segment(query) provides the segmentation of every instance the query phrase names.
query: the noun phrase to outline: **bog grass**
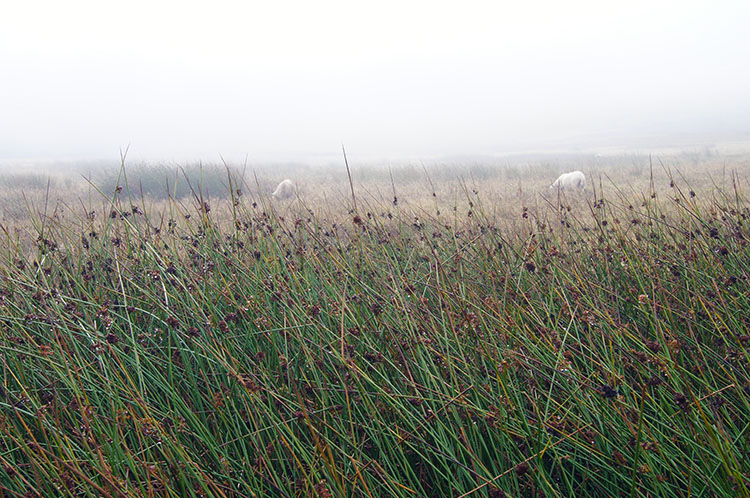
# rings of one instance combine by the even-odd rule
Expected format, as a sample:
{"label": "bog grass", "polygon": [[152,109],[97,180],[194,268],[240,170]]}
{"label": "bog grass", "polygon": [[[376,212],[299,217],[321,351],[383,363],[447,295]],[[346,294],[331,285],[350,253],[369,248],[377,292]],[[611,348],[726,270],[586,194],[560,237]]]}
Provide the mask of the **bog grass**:
{"label": "bog grass", "polygon": [[358,209],[354,208],[344,172],[324,189],[305,183],[299,200],[274,204],[266,197],[272,178],[245,178],[224,170],[225,194],[196,190],[155,200],[124,178],[68,202],[37,203],[23,222],[3,223],[0,290],[2,381],[0,385],[0,496],[340,496],[344,497],[585,496],[750,496],[750,383],[747,355],[750,314],[750,204],[743,193],[747,171],[725,170],[695,187],[674,164],[638,170],[636,183],[617,182],[618,175],[636,175],[617,167],[590,177],[585,197],[542,190],[551,180],[524,167],[459,177],[419,167],[354,173]]}

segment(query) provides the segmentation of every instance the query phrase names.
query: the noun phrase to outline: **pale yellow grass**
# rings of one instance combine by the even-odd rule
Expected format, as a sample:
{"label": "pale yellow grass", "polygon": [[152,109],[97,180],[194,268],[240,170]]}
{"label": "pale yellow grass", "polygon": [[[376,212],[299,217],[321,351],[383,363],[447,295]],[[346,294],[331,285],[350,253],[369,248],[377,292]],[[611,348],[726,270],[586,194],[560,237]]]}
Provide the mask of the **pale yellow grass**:
{"label": "pale yellow grass", "polygon": [[[649,159],[646,155],[599,158],[530,160],[499,160],[493,163],[461,164],[438,163],[430,164],[363,165],[351,164],[359,215],[385,217],[392,211],[419,219],[437,218],[444,223],[458,223],[474,214],[512,228],[526,209],[528,215],[543,219],[556,209],[560,202],[584,216],[595,199],[619,200],[635,204],[653,192],[663,200],[679,196],[670,184],[672,179],[687,197],[692,190],[697,198],[704,199],[716,194],[717,188],[730,193],[736,185],[745,192],[750,174],[750,155],[705,156],[698,154],[679,154]],[[337,223],[353,216],[353,202],[343,160],[341,166],[286,168],[280,173],[273,167],[245,168],[244,179],[237,179],[239,167],[234,174],[242,193],[239,201],[250,210],[268,210],[291,219],[311,213],[324,222]],[[45,181],[28,182],[21,174],[6,171],[0,174],[0,223],[4,231],[18,236],[36,233],[34,227],[47,219],[68,219],[82,225],[83,218],[93,210],[100,217],[109,215],[113,192],[100,192],[80,174],[57,171],[42,171],[33,174],[49,179],[49,191]],[[119,194],[121,209],[127,209],[128,202],[150,213],[153,225],[173,219],[180,223],[185,214],[195,213],[199,202],[196,198],[167,199],[141,198],[136,185],[131,185],[130,200],[125,199],[125,191]],[[587,175],[586,193],[559,193],[548,188],[559,174],[578,169]],[[299,185],[299,198],[287,201],[272,201],[269,194],[279,181],[288,177]],[[203,199],[210,203],[212,220],[222,223],[231,221],[231,199],[215,197]]]}

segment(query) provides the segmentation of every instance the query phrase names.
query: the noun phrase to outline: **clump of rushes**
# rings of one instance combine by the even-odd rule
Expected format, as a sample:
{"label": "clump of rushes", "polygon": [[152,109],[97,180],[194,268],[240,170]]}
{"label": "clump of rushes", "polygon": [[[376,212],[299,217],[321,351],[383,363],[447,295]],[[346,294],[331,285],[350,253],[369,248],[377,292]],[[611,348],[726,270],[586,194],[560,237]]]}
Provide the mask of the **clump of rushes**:
{"label": "clump of rushes", "polygon": [[[4,371],[0,388],[0,494],[10,496],[437,496],[619,496],[625,489],[632,496],[749,496],[750,381],[747,355],[750,300],[749,205],[740,191],[681,195],[680,182],[671,178],[673,194],[663,199],[649,192],[587,202],[523,207],[522,216],[497,217],[486,209],[479,191],[465,189],[471,215],[429,215],[394,199],[378,204],[359,196],[356,214],[329,206],[319,210],[297,203],[276,214],[274,205],[233,194],[225,205],[194,191],[194,203],[172,200],[158,212],[132,193],[125,179],[103,200],[55,217],[30,212],[29,240],[6,231],[0,260],[0,344]],[[229,175],[229,192],[251,190]]]}

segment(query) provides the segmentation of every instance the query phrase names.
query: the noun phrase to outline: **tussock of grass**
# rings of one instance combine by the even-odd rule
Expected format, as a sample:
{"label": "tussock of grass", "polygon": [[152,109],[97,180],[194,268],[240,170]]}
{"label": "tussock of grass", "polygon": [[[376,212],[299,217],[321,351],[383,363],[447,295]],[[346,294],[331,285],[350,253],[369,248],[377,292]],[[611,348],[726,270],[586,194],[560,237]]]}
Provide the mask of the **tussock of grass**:
{"label": "tussock of grass", "polygon": [[677,178],[667,195],[623,193],[587,201],[550,196],[547,205],[515,206],[513,219],[500,219],[466,185],[462,191],[469,211],[453,210],[436,199],[429,213],[359,198],[357,212],[337,217],[296,201],[284,207],[246,198],[229,174],[230,201],[219,207],[201,193],[152,213],[127,186],[104,203],[70,209],[65,219],[35,214],[32,251],[17,233],[6,232],[0,262],[0,308],[3,373],[0,395],[0,490],[6,496],[622,496],[748,496],[750,433],[750,385],[747,359],[750,288],[749,205],[739,188],[694,197]]}

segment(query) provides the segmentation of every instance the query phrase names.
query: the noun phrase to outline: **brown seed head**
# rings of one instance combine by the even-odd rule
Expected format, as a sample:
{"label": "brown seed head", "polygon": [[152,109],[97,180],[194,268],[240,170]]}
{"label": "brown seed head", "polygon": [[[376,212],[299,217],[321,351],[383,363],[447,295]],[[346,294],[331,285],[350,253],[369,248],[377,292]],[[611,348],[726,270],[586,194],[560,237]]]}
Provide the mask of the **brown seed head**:
{"label": "brown seed head", "polygon": [[518,476],[522,476],[528,472],[529,468],[529,467],[528,463],[524,462],[522,462],[515,467],[515,471]]}

